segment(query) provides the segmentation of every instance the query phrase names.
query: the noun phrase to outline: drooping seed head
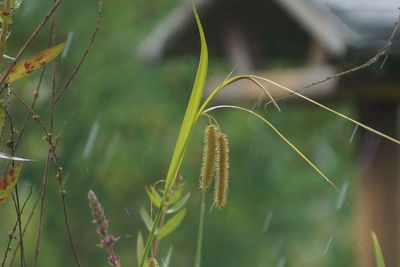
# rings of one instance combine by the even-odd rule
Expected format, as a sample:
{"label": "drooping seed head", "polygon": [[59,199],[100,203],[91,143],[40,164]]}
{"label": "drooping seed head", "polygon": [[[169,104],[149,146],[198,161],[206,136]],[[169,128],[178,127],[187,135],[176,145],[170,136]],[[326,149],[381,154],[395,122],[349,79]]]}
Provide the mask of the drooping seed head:
{"label": "drooping seed head", "polygon": [[206,190],[210,187],[213,181],[213,178],[215,174],[215,169],[216,165],[215,165],[218,155],[217,142],[218,130],[215,125],[210,125],[206,127],[204,134],[204,143],[202,160],[202,164],[200,176],[200,189]]}
{"label": "drooping seed head", "polygon": [[218,157],[216,163],[216,178],[214,196],[214,202],[217,207],[220,208],[224,207],[226,205],[228,196],[229,168],[229,145],[227,137],[224,133],[219,133],[217,137],[217,146],[219,150]]}

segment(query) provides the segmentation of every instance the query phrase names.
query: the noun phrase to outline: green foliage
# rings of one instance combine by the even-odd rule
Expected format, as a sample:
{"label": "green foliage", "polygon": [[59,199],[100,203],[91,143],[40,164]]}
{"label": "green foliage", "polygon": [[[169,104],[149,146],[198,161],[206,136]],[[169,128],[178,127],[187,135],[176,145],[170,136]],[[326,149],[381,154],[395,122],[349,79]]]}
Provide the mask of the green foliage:
{"label": "green foliage", "polygon": [[377,266],[378,267],[384,267],[386,266],[384,260],[381,248],[379,242],[375,233],[376,232],[372,232],[371,234],[373,242],[375,257],[376,262]]}
{"label": "green foliage", "polygon": [[158,208],[160,207],[161,203],[161,197],[157,191],[152,189],[151,187],[147,186],[145,189],[147,194],[151,201],[153,205],[154,205]]}
{"label": "green foliage", "polygon": [[[84,188],[95,187],[102,191],[113,231],[121,233],[121,245],[117,248],[126,265],[133,265],[131,235],[144,224],[135,218],[145,201],[142,189],[150,177],[160,177],[170,156],[177,129],[176,117],[184,112],[182,105],[186,100],[191,83],[196,60],[189,55],[178,59],[169,59],[157,65],[147,66],[133,60],[132,49],[144,34],[176,1],[151,0],[151,4],[143,1],[116,2],[108,6],[98,44],[57,111],[59,118],[54,125],[59,131],[66,122],[58,150],[69,178],[65,180],[71,218],[80,218],[71,222],[72,231],[80,235],[76,237],[84,265],[101,266],[104,262],[95,249],[81,240],[95,240],[90,223],[86,205],[81,205],[85,200]],[[351,266],[351,215],[347,210],[335,211],[336,196],[324,184],[316,180],[313,172],[293,154],[262,124],[237,112],[221,113],[217,111],[216,115],[230,137],[232,154],[232,193],[234,197],[223,214],[212,213],[207,222],[204,257],[204,266],[245,266],[274,265],[284,256],[289,264],[297,263],[303,266]],[[353,127],[337,119],[322,114],[307,106],[291,106],[282,104],[282,114],[267,109],[268,118],[300,145],[307,155],[319,162],[337,185],[350,180],[351,190],[354,173],[352,157],[354,146],[347,143]],[[185,186],[193,194],[189,201],[189,193],[181,195],[164,212],[172,219],[185,209],[186,215],[177,232],[162,240],[162,247],[168,248],[171,242],[179,253],[174,253],[171,266],[191,266],[194,252],[192,245],[198,219],[199,195],[197,177],[201,136],[187,123],[180,133],[183,137],[191,135],[193,146],[187,146],[187,142],[179,142],[180,151],[188,150],[185,165],[174,169],[188,176]],[[94,4],[84,2],[64,2],[57,21],[70,23],[58,23],[57,36],[63,41],[71,30],[75,35],[69,54],[59,66],[60,80],[65,77],[84,48],[94,20]],[[70,266],[74,264],[64,234],[62,215],[58,201],[49,201],[46,205],[46,223],[42,241],[44,250],[48,255],[41,257],[40,266]],[[33,166],[25,166],[22,186],[28,183],[33,185],[34,195],[40,188],[40,179],[29,179],[42,176],[45,142],[40,142],[43,134],[33,123],[21,144],[25,155],[40,160]],[[32,23],[41,16],[43,7],[34,1],[27,1],[25,10],[16,15],[10,47],[11,55],[30,31]],[[93,121],[99,121],[100,129],[91,154],[85,159],[81,157]],[[48,119],[49,91],[50,78],[45,73],[45,83],[37,109],[44,119]],[[18,89],[24,99],[30,99],[34,81],[39,80],[39,73],[33,73],[29,78],[18,82]],[[155,207],[160,206],[163,190],[147,187],[146,192]],[[47,45],[47,35],[42,35],[26,53],[32,54]],[[319,250],[334,232],[334,244],[325,257]],[[274,210],[269,232],[261,231],[266,213]],[[0,233],[5,236],[13,222],[8,215],[0,227]],[[139,259],[144,251],[143,239],[140,233],[137,239],[137,254]],[[355,114],[348,103],[334,108],[346,114]],[[52,183],[48,195],[50,200],[59,200],[58,192]],[[14,214],[10,203],[0,207],[0,214]],[[34,244],[34,235],[27,234],[26,244]],[[14,116],[18,119],[24,118],[25,114],[15,109]],[[175,157],[174,163],[181,165],[180,154]],[[32,248],[27,246],[27,255],[33,255]],[[224,256],[216,249],[224,246]],[[171,186],[175,177],[171,173],[169,180]],[[150,213],[145,209],[147,217],[152,224]],[[319,157],[320,153],[327,153],[328,157]],[[1,248],[5,247],[4,240],[0,240]],[[213,59],[214,69],[217,59]],[[133,12],[120,12],[129,9]]]}
{"label": "green foliage", "polygon": [[[161,210],[164,217],[165,216],[170,215],[170,218],[167,218],[160,227],[157,227],[155,231],[155,235],[158,239],[162,239],[174,231],[182,222],[184,218],[186,213],[186,208],[183,207],[187,204],[191,194],[187,193],[184,197],[181,197],[184,184],[183,182],[178,182],[169,192],[166,201],[163,202]],[[151,204],[157,208],[161,207],[161,199],[160,194],[165,193],[164,189],[159,189],[158,191],[152,187],[146,186],[145,189]],[[154,221],[148,211],[142,206],[140,209],[140,215],[148,230],[151,231],[154,225]],[[141,238],[141,234],[139,233],[139,234]]]}
{"label": "green foliage", "polygon": [[179,198],[174,201],[171,200],[171,203],[173,203],[172,207],[171,207],[165,212],[168,214],[176,213],[178,211],[184,207],[189,199],[191,195],[191,194],[189,191],[183,198],[179,199]]}
{"label": "green foliage", "polygon": [[169,219],[159,230],[156,234],[159,239],[161,239],[173,232],[182,222],[184,218],[186,213],[186,209],[182,209]]}

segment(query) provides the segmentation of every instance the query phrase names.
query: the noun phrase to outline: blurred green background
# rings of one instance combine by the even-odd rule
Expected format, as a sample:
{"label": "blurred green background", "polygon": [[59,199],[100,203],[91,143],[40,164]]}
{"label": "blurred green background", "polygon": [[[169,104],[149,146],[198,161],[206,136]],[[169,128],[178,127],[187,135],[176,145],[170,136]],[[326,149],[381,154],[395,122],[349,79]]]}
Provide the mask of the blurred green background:
{"label": "blurred green background", "polygon": [[[136,239],[138,231],[147,232],[139,214],[140,206],[150,206],[144,188],[165,176],[194,78],[198,60],[197,54],[171,57],[156,65],[146,65],[135,59],[135,48],[142,39],[165,14],[180,1],[149,0],[145,1],[122,1],[110,0],[105,3],[101,30],[87,60],[57,108],[56,130],[63,128],[58,151],[64,170],[70,223],[81,261],[84,266],[107,266],[106,252],[96,247],[99,239],[92,224],[87,201],[87,190],[93,189],[101,201],[110,220],[110,232],[121,237],[115,247],[123,266],[136,266]],[[207,213],[202,266],[352,266],[352,255],[355,245],[353,223],[354,216],[346,206],[337,210],[338,194],[265,125],[244,113],[226,110],[213,113],[231,142],[231,159],[229,200],[226,208]],[[351,124],[305,103],[280,101],[281,114],[270,107],[259,110],[307,155],[339,186],[348,185],[347,199],[352,203],[355,178],[354,159],[354,145],[348,142],[354,128]],[[178,230],[161,242],[161,257],[173,246],[171,266],[193,266],[197,233],[200,196],[198,180],[202,149],[202,132],[208,121],[203,118],[191,140],[181,172],[185,179],[185,191],[192,193],[186,217]],[[64,41],[71,31],[74,35],[67,57],[58,61],[58,89],[63,84],[84,51],[95,24],[97,1],[64,1],[56,14],[58,43]],[[74,260],[68,242],[59,192],[53,169],[48,189],[39,266],[74,266]],[[33,194],[27,206],[28,212],[37,198],[47,154],[47,144],[42,139],[42,130],[31,121],[17,155],[38,160],[25,166],[19,185],[23,200],[32,184]],[[21,11],[15,18],[6,54],[14,55],[46,12],[50,4],[37,1],[24,1]],[[0,206],[0,246],[2,255],[6,246],[7,235],[16,219],[12,200]],[[41,72],[37,72],[15,84],[14,89],[29,103]],[[51,82],[48,70],[40,94],[37,110],[44,120],[48,120]],[[25,238],[27,265],[31,266],[38,220],[37,210]],[[24,57],[32,56],[47,47],[49,24],[28,49]],[[222,59],[210,57],[210,74],[229,74],[230,68]],[[26,112],[22,105],[13,99],[12,110],[18,128],[22,125]],[[351,104],[330,102],[329,106],[347,114],[356,115]],[[95,135],[91,148],[88,141],[91,131]],[[211,207],[212,195],[208,194],[207,210]],[[238,103],[251,108],[254,103]],[[18,256],[14,266],[19,266]]]}

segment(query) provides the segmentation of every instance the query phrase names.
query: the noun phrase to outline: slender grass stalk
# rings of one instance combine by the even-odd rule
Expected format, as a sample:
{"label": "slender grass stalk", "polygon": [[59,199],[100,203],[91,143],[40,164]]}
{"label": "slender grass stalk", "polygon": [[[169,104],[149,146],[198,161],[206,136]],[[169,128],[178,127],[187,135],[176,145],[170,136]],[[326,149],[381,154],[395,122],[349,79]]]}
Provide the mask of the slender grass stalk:
{"label": "slender grass stalk", "polygon": [[205,212],[205,208],[206,206],[205,201],[206,197],[206,192],[205,190],[201,190],[201,198],[199,222],[199,226],[197,242],[196,247],[195,262],[194,267],[200,267],[201,265],[201,259],[203,240],[204,232]]}
{"label": "slender grass stalk", "polygon": [[161,202],[160,207],[157,212],[155,217],[154,220],[153,226],[151,230],[148,238],[146,242],[144,250],[140,263],[139,267],[143,267],[145,262],[146,262],[146,259],[151,247],[153,241],[155,237],[155,233],[157,229],[157,227],[160,221],[162,213],[162,208],[168,196],[168,194],[164,192]]}
{"label": "slender grass stalk", "polygon": [[[338,187],[313,163],[292,143],[273,125],[266,119],[258,114],[248,109],[236,106],[219,106],[207,109],[206,108],[212,99],[223,89],[228,85],[236,81],[243,79],[247,79],[253,82],[258,86],[271,98],[270,94],[265,89],[257,80],[263,80],[300,97],[324,109],[351,122],[393,142],[400,144],[400,141],[373,129],[347,116],[325,106],[290,89],[264,78],[252,75],[243,75],[237,76],[224,80],[206,99],[200,107],[200,104],[203,93],[207,73],[208,61],[208,55],[207,46],[202,28],[202,26],[195,7],[192,0],[192,5],[198,28],[201,42],[201,49],[200,60],[192,92],[181,127],[178,138],[167,173],[165,188],[160,205],[155,217],[152,228],[146,243],[142,257],[140,261],[139,267],[143,267],[151,247],[155,234],[157,228],[160,222],[162,212],[162,208],[167,198],[169,192],[174,182],[183,160],[190,136],[195,125],[200,116],[208,111],[220,108],[233,108],[248,112],[260,119],[275,131],[276,134],[284,141],[327,181],[338,193],[339,191]],[[273,100],[272,100],[278,110],[280,109]],[[347,206],[351,207],[346,200]]]}
{"label": "slender grass stalk", "polygon": [[340,192],[340,191],[336,184],[331,181],[311,160],[307,157],[290,141],[270,122],[266,119],[257,113],[251,110],[242,107],[231,105],[219,105],[221,106],[216,106],[209,108],[203,112],[208,112],[213,110],[226,108],[235,109],[241,110],[251,114],[264,122],[285,142],[302,158],[321,176],[338,192]]}
{"label": "slender grass stalk", "polygon": [[198,112],[197,118],[199,118],[210,102],[214,97],[228,85],[242,79],[247,79],[254,82],[253,79],[262,80],[280,88],[305,100],[325,110],[330,112],[351,122],[369,131],[386,139],[395,143],[400,144],[400,140],[396,139],[385,134],[372,128],[353,119],[324,105],[293,90],[280,84],[268,79],[261,77],[253,75],[239,75],[226,80],[220,85],[212,91],[212,92],[203,103]]}
{"label": "slender grass stalk", "polygon": [[377,267],[386,267],[386,265],[383,256],[381,248],[377,237],[374,231],[371,234],[373,242],[375,258],[376,263]]}
{"label": "slender grass stalk", "polygon": [[383,133],[376,130],[349,117],[326,106],[295,91],[277,83],[265,78],[251,75],[253,77],[267,82],[287,91],[321,108],[332,113],[349,121],[369,131],[389,140],[395,143],[400,144],[400,141]]}
{"label": "slender grass stalk", "polygon": [[156,230],[160,222],[162,212],[162,208],[168,196],[168,194],[174,182],[182,162],[191,133],[198,117],[199,108],[204,89],[208,65],[208,51],[201,23],[194,4],[192,1],[192,6],[199,32],[201,44],[201,51],[199,64],[193,88],[181,127],[180,131],[170,164],[167,174],[165,189],[162,198],[161,203],[154,220],[153,226],[147,239],[139,267],[143,267],[155,235]]}

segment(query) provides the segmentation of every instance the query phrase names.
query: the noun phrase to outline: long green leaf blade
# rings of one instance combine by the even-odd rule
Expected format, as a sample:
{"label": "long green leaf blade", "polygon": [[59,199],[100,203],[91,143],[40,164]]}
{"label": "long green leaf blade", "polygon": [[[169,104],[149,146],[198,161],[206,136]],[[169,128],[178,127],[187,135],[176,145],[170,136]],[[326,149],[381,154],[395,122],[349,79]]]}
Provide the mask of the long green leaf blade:
{"label": "long green leaf blade", "polygon": [[377,266],[378,267],[384,267],[386,266],[384,260],[381,248],[379,242],[375,233],[376,232],[372,232],[373,246],[374,246],[375,258]]}
{"label": "long green leaf blade", "polygon": [[[161,205],[166,201],[167,195],[175,179],[183,160],[184,152],[185,152],[190,134],[196,122],[200,104],[203,94],[205,82],[207,74],[208,62],[208,50],[201,23],[194,4],[192,0],[192,5],[198,28],[201,42],[201,51],[199,64],[194,84],[189,102],[186,111],[177,141],[168,170],[165,187],[165,190]],[[145,245],[145,250],[142,258],[139,267],[143,267],[148,254],[157,229],[156,229],[161,217],[162,208],[160,208],[156,214],[155,221]]]}
{"label": "long green leaf blade", "polygon": [[166,186],[167,190],[172,184],[177,174],[182,161],[185,150],[186,149],[190,134],[195,124],[197,118],[197,114],[203,94],[206,79],[207,75],[208,63],[208,50],[202,26],[197,12],[193,2],[192,1],[193,10],[196,20],[199,32],[201,45],[201,51],[199,63],[195,80],[191,95],[181,127],[177,142],[175,148],[167,175]]}

